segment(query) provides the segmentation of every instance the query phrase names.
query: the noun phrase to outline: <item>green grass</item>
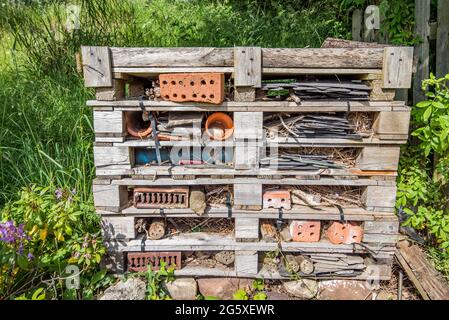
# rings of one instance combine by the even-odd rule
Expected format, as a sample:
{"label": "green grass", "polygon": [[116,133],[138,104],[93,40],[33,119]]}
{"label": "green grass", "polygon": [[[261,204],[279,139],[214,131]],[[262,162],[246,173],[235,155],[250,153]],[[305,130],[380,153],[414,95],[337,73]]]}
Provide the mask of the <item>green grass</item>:
{"label": "green grass", "polygon": [[81,28],[72,32],[66,30],[66,8],[63,1],[29,1],[27,5],[12,5],[7,1],[0,12],[0,31],[1,44],[0,53],[0,205],[16,197],[19,189],[32,183],[44,186],[76,188],[85,201],[90,201],[91,183],[94,173],[92,158],[92,121],[90,109],[85,106],[85,100],[92,96],[92,92],[84,88],[82,78],[75,70],[75,54],[82,45],[135,46],[216,46],[257,45],[267,47],[317,47],[328,36],[347,36],[349,28],[347,24],[338,21],[339,1],[244,1],[156,0],[150,1],[94,0],[69,2],[81,5]]}

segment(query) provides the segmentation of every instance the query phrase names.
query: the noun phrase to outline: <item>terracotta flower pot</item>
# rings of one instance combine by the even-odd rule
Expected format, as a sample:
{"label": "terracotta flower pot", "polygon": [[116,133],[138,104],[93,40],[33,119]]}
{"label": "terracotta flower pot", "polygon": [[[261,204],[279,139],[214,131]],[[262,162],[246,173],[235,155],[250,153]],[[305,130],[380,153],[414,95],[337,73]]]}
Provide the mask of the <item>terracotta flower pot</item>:
{"label": "terracotta flower pot", "polygon": [[134,111],[130,112],[126,112],[125,115],[125,119],[127,131],[131,136],[137,137],[141,138],[149,136],[152,132],[151,123],[150,121],[144,121],[142,118],[142,112],[138,111]]}
{"label": "terracotta flower pot", "polygon": [[232,136],[234,129],[233,121],[231,117],[224,113],[220,112],[216,112],[209,116],[206,121],[205,128],[207,135],[213,140],[225,140]]}

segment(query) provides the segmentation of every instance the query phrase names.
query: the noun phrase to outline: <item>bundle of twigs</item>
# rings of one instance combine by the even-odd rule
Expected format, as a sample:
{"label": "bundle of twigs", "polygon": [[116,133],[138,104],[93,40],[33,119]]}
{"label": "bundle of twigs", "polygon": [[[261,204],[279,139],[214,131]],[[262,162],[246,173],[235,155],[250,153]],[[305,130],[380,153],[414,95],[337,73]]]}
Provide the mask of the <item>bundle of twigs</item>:
{"label": "bundle of twigs", "polygon": [[291,186],[289,190],[300,190],[306,193],[314,196],[320,199],[321,205],[339,205],[343,207],[354,207],[352,206],[362,207],[363,205],[361,198],[362,194],[362,189],[358,187],[344,186],[322,186],[319,185],[315,186]]}
{"label": "bundle of twigs", "polygon": [[207,185],[205,186],[206,198],[207,204],[212,207],[221,207],[226,205],[227,201],[227,197],[229,196],[230,203],[232,206],[233,202],[233,195],[232,190],[233,190],[232,186],[228,185]]}

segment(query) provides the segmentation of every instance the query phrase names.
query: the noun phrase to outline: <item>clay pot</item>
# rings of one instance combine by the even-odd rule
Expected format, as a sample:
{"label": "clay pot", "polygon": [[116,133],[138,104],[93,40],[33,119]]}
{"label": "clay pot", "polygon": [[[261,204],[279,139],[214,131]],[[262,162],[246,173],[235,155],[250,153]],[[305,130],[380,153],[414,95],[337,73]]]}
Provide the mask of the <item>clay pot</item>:
{"label": "clay pot", "polygon": [[130,112],[126,112],[125,114],[125,118],[127,130],[128,133],[132,136],[141,138],[149,136],[152,132],[151,123],[150,121],[144,121],[142,118],[142,112],[138,111],[134,111]]}
{"label": "clay pot", "polygon": [[216,112],[209,116],[206,121],[205,128],[207,135],[213,140],[225,140],[232,136],[234,129],[233,121],[231,117],[224,113],[220,112]]}

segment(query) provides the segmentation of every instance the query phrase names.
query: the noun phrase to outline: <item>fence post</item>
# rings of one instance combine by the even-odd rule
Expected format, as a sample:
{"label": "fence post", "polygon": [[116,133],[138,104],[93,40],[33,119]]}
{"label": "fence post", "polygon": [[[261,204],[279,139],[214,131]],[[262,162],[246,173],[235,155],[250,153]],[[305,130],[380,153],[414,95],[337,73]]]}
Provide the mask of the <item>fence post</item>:
{"label": "fence post", "polygon": [[357,9],[353,11],[352,18],[352,40],[357,41],[361,41],[362,21],[362,11],[359,9]]}
{"label": "fence post", "polygon": [[429,23],[430,17],[430,4],[431,0],[415,0],[415,35],[420,38],[421,42],[415,46],[414,54],[415,60],[418,62],[413,84],[413,104],[416,105],[416,103],[425,99],[425,95],[421,88],[421,82],[429,77],[429,45],[430,27]]}
{"label": "fence post", "polygon": [[449,74],[449,15],[449,0],[438,0],[438,14],[436,48],[436,77],[443,77],[447,74]]}

